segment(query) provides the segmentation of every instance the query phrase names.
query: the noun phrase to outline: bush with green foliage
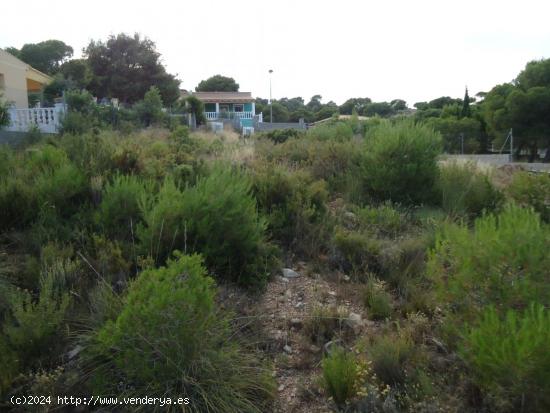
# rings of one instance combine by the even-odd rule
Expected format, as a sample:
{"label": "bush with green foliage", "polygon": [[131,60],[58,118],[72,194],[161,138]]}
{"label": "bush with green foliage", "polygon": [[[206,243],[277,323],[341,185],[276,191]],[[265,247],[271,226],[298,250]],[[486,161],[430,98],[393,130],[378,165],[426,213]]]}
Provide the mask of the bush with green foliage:
{"label": "bush with green foliage", "polygon": [[386,289],[385,283],[383,281],[379,280],[372,276],[371,275],[368,279],[364,289],[363,296],[364,302],[368,309],[368,314],[371,319],[378,320],[386,319],[391,317],[393,310],[393,300],[391,294]]}
{"label": "bush with green foliage", "polygon": [[478,170],[474,163],[460,164],[455,162],[445,165],[440,168],[440,173],[437,182],[437,189],[441,197],[441,205],[444,210],[452,216],[456,216],[475,217],[481,215],[482,211],[491,212],[498,209],[502,203],[503,199],[503,195],[492,183],[488,174]]}
{"label": "bush with green foliage", "polygon": [[77,210],[81,201],[87,196],[88,185],[82,172],[71,163],[67,161],[68,162],[51,171],[38,176],[34,179],[34,184],[38,202],[41,209],[50,208],[55,209],[58,215],[66,217],[69,216]]}
{"label": "bush with green foliage", "polygon": [[20,289],[12,285],[6,284],[0,285],[0,291],[8,305],[8,310],[1,325],[0,346],[4,351],[0,352],[0,366],[4,366],[0,371],[0,394],[11,384],[19,372],[24,372],[38,362],[44,366],[54,361],[51,356],[52,353],[57,354],[59,349],[55,349],[61,342],[60,328],[71,301],[67,287],[72,280],[68,279],[74,271],[74,263],[68,262],[56,262],[49,267],[41,271],[39,281],[39,291],[36,298],[29,291]]}
{"label": "bush with green foliage", "polygon": [[377,200],[386,200],[406,204],[415,204],[424,203],[433,200],[433,189],[438,173],[437,158],[441,151],[441,136],[432,129],[421,124],[415,124],[411,121],[402,121],[395,123],[385,122],[376,127],[366,142],[364,155],[362,159],[362,178],[368,195]]}
{"label": "bush with green foliage", "polygon": [[435,284],[440,297],[453,313],[466,319],[477,314],[486,306],[492,304],[501,313],[510,308],[525,308],[532,300],[546,305],[550,304],[550,286],[548,282],[548,269],[550,265],[550,242],[549,229],[541,223],[538,215],[532,210],[508,204],[499,215],[487,215],[476,220],[472,232],[467,226],[451,224],[442,227],[438,232],[434,249],[430,252],[427,269],[430,277]]}
{"label": "bush with green foliage", "polygon": [[0,92],[0,129],[2,129],[2,127],[7,126],[10,124],[10,118],[8,110],[9,106],[8,107],[8,102],[4,101],[3,96]]}
{"label": "bush with green foliage", "polygon": [[64,134],[68,133],[70,134],[81,135],[91,130],[94,125],[93,120],[89,117],[81,113],[77,112],[68,111],[63,117],[61,124],[61,133]]}
{"label": "bush with green foliage", "polygon": [[346,141],[350,141],[353,136],[353,130],[348,122],[342,122],[338,121],[333,123],[323,124],[308,129],[306,136],[308,138],[320,141],[328,141],[328,140],[344,142]]}
{"label": "bush with green foliage", "polygon": [[162,98],[159,89],[152,85],[149,90],[145,94],[143,100],[136,103],[133,108],[136,113],[138,118],[144,126],[148,126],[160,123],[164,115],[162,110],[163,106]]}
{"label": "bush with green foliage", "polygon": [[377,337],[375,341],[370,346],[368,350],[368,356],[372,363],[372,367],[376,377],[386,384],[393,386],[405,383],[407,379],[407,367],[414,357],[414,347],[410,338],[406,334],[389,334]]}
{"label": "bush with green foliage", "polygon": [[324,181],[315,179],[306,172],[300,171],[292,172],[283,167],[269,164],[265,165],[256,165],[251,174],[253,183],[252,190],[257,200],[260,211],[264,213],[267,219],[268,228],[273,238],[282,245],[304,254],[314,254],[325,240],[321,223],[326,219],[326,209],[325,205],[328,195]]}
{"label": "bush with green foliage", "polygon": [[182,193],[171,179],[166,180],[153,202],[141,205],[145,224],[138,227],[138,237],[141,242],[142,250],[152,256],[158,263],[168,258],[173,248],[191,252],[199,252],[204,255],[207,266],[219,277],[236,281],[241,285],[261,287],[265,284],[272,265],[273,249],[267,244],[265,235],[266,223],[258,214],[255,199],[251,196],[251,181],[241,172],[218,166],[206,177],[199,179],[195,186],[186,188]]}
{"label": "bush with green foliage", "polygon": [[80,91],[76,90],[70,90],[65,93],[65,102],[67,105],[69,111],[82,113],[84,115],[92,115],[97,112],[97,107],[91,94],[91,93],[85,90]]}
{"label": "bush with green foliage", "polygon": [[98,108],[93,99],[92,95],[86,91],[71,90],[66,92],[65,98],[68,110],[63,117],[61,124],[61,130],[62,134],[66,133],[80,135],[87,132],[93,127],[99,125],[99,115]]}
{"label": "bush with green foliage", "polygon": [[187,256],[177,254],[174,260],[167,261],[167,266],[143,271],[130,286],[121,311],[115,320],[109,321],[93,335],[87,343],[90,365],[89,375],[93,388],[101,394],[121,394],[141,397],[145,394],[155,397],[162,397],[169,393],[173,397],[189,397],[194,411],[229,412],[261,412],[266,410],[274,392],[273,380],[251,352],[240,345],[232,334],[228,318],[215,310],[215,289],[213,280],[208,276],[199,255]]}
{"label": "bush with green foliage", "polygon": [[522,313],[509,309],[504,316],[500,316],[492,306],[485,310],[479,322],[469,327],[465,333],[460,352],[473,374],[475,383],[486,392],[490,403],[499,412],[547,412],[550,408],[550,354],[549,350],[550,336],[550,314],[547,308],[539,304],[532,304]]}
{"label": "bush with green foliage", "polygon": [[382,271],[381,256],[382,245],[381,241],[367,234],[360,232],[347,230],[337,227],[333,240],[333,245],[336,253],[340,258],[340,265],[345,272],[354,271],[354,272],[363,273],[366,271],[378,272]]}
{"label": "bush with green foliage", "polygon": [[9,155],[10,171],[0,177],[0,206],[3,212],[0,216],[0,228],[22,228],[34,220],[41,214],[47,213],[62,217],[68,217],[78,209],[80,204],[87,196],[88,184],[82,172],[71,163],[64,151],[48,144],[30,149],[25,152]]}
{"label": "bush with green foliage", "polygon": [[181,101],[180,105],[187,113],[191,113],[195,116],[195,120],[197,125],[206,124],[206,118],[204,112],[204,103],[199,99],[195,96],[188,96],[186,99]]}
{"label": "bush with green foliage", "polygon": [[294,138],[298,138],[305,134],[301,131],[294,129],[277,129],[263,133],[258,137],[260,138],[264,137],[272,141],[276,144],[284,143],[289,139]]}
{"label": "bush with green foliage", "polygon": [[104,131],[98,135],[90,133],[79,135],[65,134],[55,139],[55,145],[66,153],[71,162],[83,173],[89,178],[100,176],[107,178],[110,174],[114,172],[115,166],[112,153],[116,151],[118,140],[116,134]]}
{"label": "bush with green foliage", "polygon": [[98,219],[105,233],[118,239],[126,240],[130,240],[134,237],[137,226],[141,221],[141,214],[140,203],[147,202],[144,198],[151,195],[153,189],[151,184],[142,180],[138,177],[130,175],[116,175],[111,182],[107,184],[104,188],[101,196],[102,198],[98,213]]}
{"label": "bush with green foliage", "polygon": [[409,226],[406,214],[399,210],[398,207],[389,202],[386,202],[377,206],[368,206],[353,209],[360,229],[377,237],[386,237],[395,238],[405,232]]}
{"label": "bush with green foliage", "polygon": [[314,306],[304,324],[304,334],[317,344],[323,344],[331,340],[342,328],[342,322],[346,319],[346,315],[340,309],[335,306],[316,305]]}
{"label": "bush with green foliage", "polygon": [[354,354],[340,347],[336,347],[328,356],[323,359],[322,363],[324,383],[328,392],[333,399],[337,406],[341,407],[356,394],[356,382],[358,377],[356,360]]}
{"label": "bush with green foliage", "polygon": [[531,207],[540,214],[542,220],[547,223],[550,223],[550,175],[545,173],[535,174],[530,174],[526,172],[520,172],[515,174],[511,183],[507,189],[507,191],[511,198],[524,207]]}
{"label": "bush with green foliage", "polygon": [[33,124],[28,130],[25,134],[22,140],[22,145],[25,146],[29,146],[37,143],[40,142],[43,137],[43,136],[39,128],[36,124]]}

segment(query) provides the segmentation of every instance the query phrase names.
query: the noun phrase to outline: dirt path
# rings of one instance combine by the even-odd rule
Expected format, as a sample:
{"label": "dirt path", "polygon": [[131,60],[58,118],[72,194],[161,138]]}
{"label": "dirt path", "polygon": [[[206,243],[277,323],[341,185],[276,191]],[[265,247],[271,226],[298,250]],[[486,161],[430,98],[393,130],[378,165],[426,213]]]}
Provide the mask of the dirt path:
{"label": "dirt path", "polygon": [[355,335],[364,333],[372,324],[365,320],[357,288],[352,284],[343,280],[344,275],[336,275],[334,281],[329,281],[317,274],[306,275],[309,271],[304,263],[298,263],[295,268],[299,275],[295,278],[276,277],[268,286],[259,304],[258,313],[264,315],[263,326],[271,341],[275,343],[274,348],[275,377],[278,385],[278,396],[274,412],[308,412],[317,413],[334,411],[332,404],[321,389],[321,363],[325,343],[314,343],[305,332],[305,326],[311,318],[312,312],[316,306],[327,306],[336,307],[346,318],[351,313],[359,314],[362,320],[353,324],[343,321],[341,328],[350,331]]}

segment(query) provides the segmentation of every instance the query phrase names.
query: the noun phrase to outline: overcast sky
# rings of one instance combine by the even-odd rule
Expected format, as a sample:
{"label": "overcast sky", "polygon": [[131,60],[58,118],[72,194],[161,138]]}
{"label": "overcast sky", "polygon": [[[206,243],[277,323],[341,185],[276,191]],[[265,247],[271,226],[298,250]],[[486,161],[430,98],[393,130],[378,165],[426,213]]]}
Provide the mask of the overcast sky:
{"label": "overcast sky", "polygon": [[443,96],[462,97],[467,84],[471,95],[488,90],[496,84],[512,80],[528,61],[550,57],[550,1],[522,0],[399,1],[318,1],[256,1],[108,0],[81,1],[57,0],[26,0],[20,10],[16,3],[2,13],[0,29],[0,47],[15,46],[51,39],[59,39],[72,46],[77,57],[91,39],[105,39],[111,34],[137,32],[154,40],[169,73],[177,73],[182,88],[193,89],[199,81],[217,73],[234,77],[244,91],[251,91],[254,96],[269,97],[269,68],[273,69],[273,98],[302,96],[307,102],[312,95],[321,94],[324,102],[332,100],[340,104],[349,97],[369,97],[376,101],[402,98],[410,104]]}

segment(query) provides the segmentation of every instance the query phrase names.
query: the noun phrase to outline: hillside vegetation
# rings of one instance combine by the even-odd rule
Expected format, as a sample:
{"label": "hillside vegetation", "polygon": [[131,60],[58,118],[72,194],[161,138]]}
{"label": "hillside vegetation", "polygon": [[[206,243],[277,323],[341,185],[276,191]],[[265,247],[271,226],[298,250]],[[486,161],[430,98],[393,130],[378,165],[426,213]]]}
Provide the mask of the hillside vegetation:
{"label": "hillside vegetation", "polygon": [[[35,136],[16,148],[0,146],[0,400],[17,394],[190,398],[189,412],[334,411],[359,412],[546,412],[550,410],[550,254],[550,176],[517,172],[503,185],[494,185],[498,170],[482,171],[470,164],[438,163],[444,140],[432,127],[410,119],[332,120],[302,133],[279,132],[242,139],[229,133],[192,132],[173,121],[140,130],[118,130],[102,125],[79,127],[88,115],[76,111],[61,136]],[[183,411],[180,405],[155,409]]]}

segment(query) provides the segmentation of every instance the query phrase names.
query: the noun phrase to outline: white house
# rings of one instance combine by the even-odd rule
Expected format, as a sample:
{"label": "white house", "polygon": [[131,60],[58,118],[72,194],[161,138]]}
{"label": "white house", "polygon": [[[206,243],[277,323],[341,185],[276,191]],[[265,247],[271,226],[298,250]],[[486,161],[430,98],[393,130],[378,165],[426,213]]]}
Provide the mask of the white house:
{"label": "white house", "polygon": [[0,49],[0,94],[3,100],[8,102],[11,106],[9,110],[11,124],[6,128],[8,131],[25,132],[34,124],[44,133],[55,133],[58,129],[62,107],[50,108],[28,108],[28,93],[41,92],[46,85],[53,81],[51,77],[33,68],[19,59],[4,50]]}

